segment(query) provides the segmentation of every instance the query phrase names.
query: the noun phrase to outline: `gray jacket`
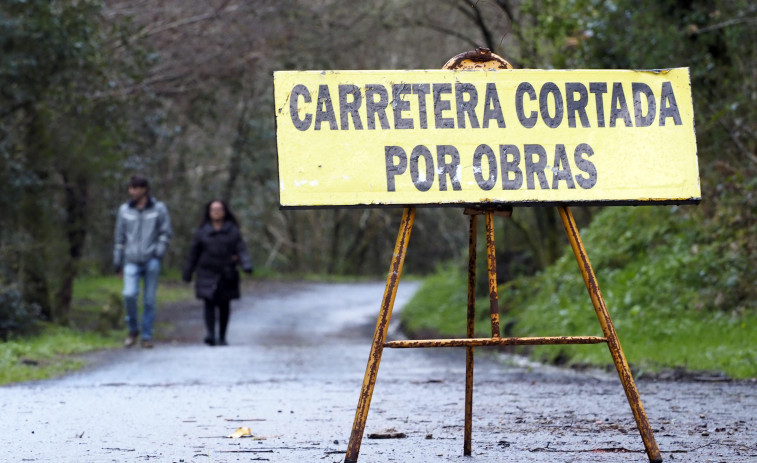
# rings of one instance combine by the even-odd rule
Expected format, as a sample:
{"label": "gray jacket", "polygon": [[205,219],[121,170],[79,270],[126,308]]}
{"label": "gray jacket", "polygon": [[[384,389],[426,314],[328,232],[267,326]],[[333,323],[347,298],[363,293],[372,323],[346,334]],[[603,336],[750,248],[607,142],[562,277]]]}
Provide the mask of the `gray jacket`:
{"label": "gray jacket", "polygon": [[132,201],[122,204],[118,211],[115,230],[115,242],[113,263],[116,270],[122,269],[124,263],[133,263],[140,264],[145,263],[153,257],[162,258],[166,251],[172,235],[172,231],[169,214],[165,204],[149,196],[148,202],[144,209],[139,210]]}

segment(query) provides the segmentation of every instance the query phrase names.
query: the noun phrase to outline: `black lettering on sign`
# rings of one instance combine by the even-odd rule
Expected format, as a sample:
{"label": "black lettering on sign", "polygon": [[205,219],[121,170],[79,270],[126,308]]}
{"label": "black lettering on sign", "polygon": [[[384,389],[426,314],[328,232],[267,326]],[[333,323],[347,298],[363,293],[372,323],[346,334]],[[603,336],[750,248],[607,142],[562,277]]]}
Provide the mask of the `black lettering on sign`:
{"label": "black lettering on sign", "polygon": [[613,84],[611,100],[611,111],[609,121],[609,127],[616,127],[616,120],[619,118],[623,118],[626,127],[632,127],[632,122],[623,90],[622,84],[618,82]]}
{"label": "black lettering on sign", "polygon": [[432,85],[433,93],[434,110],[435,120],[435,127],[438,129],[454,128],[454,120],[451,118],[447,118],[443,117],[443,112],[451,109],[451,101],[442,99],[444,94],[452,94],[452,88],[450,83],[440,83]]}
{"label": "black lettering on sign", "polygon": [[492,119],[496,120],[499,128],[506,128],[505,121],[501,107],[500,101],[495,83],[487,83],[484,103],[483,122],[483,128],[489,128],[489,121]]}
{"label": "black lettering on sign", "polygon": [[[419,191],[424,192],[429,190],[433,184],[434,178],[434,166],[432,154],[428,148],[423,145],[417,145],[411,153],[410,160],[411,179],[414,185]],[[425,169],[423,178],[420,177],[419,166],[419,162],[420,158],[423,158]]]}
{"label": "black lettering on sign", "polygon": [[[353,125],[356,130],[362,130],[363,128],[358,109],[360,108],[362,101],[362,96],[359,89],[356,85],[348,84],[340,84],[338,87],[339,96],[340,114],[341,130],[349,130],[348,116],[352,116]],[[351,94],[351,101],[346,101]]]}
{"label": "black lettering on sign", "polygon": [[324,85],[319,85],[316,112],[315,123],[314,130],[320,130],[321,122],[328,122],[330,130],[338,130],[337,123],[332,102],[329,89],[327,85],[323,84]]}
{"label": "black lettering on sign", "polygon": [[524,113],[524,104],[523,99],[525,94],[527,93],[532,102],[536,100],[536,93],[532,85],[526,81],[517,86],[515,100],[517,116],[522,126],[526,128],[533,128],[537,122],[538,114],[536,111],[531,111],[529,117],[526,117]]}
{"label": "black lettering on sign", "polygon": [[594,152],[591,146],[585,143],[577,145],[574,151],[574,161],[578,169],[588,174],[588,176],[576,175],[575,180],[583,189],[590,189],[597,183],[597,171],[595,165],[590,161],[581,156],[585,154],[589,157],[593,156]]}
{"label": "black lettering on sign", "polygon": [[311,96],[307,87],[301,84],[294,85],[294,87],[290,95],[290,116],[293,124],[297,130],[306,131],[310,126],[312,122],[312,114],[306,114],[303,120],[299,118],[299,97],[301,96],[306,104],[311,102]]}
{"label": "black lettering on sign", "polygon": [[660,126],[665,126],[665,121],[668,117],[672,117],[675,125],[682,125],[681,119],[671,83],[669,82],[663,82],[661,94],[660,113]]}
{"label": "black lettering on sign", "polygon": [[[473,160],[473,169],[474,177],[478,185],[481,189],[486,191],[490,190],[495,186],[497,179],[497,164],[496,157],[491,147],[485,144],[481,144],[475,149]],[[485,179],[483,175],[482,161],[485,156],[488,164],[488,177]]]}
{"label": "black lettering on sign", "polygon": [[[586,107],[588,103],[588,93],[584,84],[577,82],[568,82],[565,84],[566,92],[566,110],[568,117],[568,121],[569,127],[573,128],[576,127],[576,112],[578,114],[582,127],[586,128],[590,127],[590,125],[586,111]],[[574,98],[576,93],[578,94],[578,99]]]}
{"label": "black lettering on sign", "polygon": [[[386,114],[386,110],[388,103],[388,93],[386,89],[383,85],[375,84],[369,84],[365,86],[366,113],[367,126],[369,130],[373,130],[376,128],[375,123],[375,117],[378,116],[381,127],[384,131],[390,129]],[[378,101],[376,101],[375,96],[378,96]]]}
{"label": "black lettering on sign", "polygon": [[427,120],[428,120],[427,113],[427,102],[426,98],[430,93],[430,84],[412,84],[412,93],[418,95],[419,120],[419,124],[421,129],[427,129],[428,125]]}
{"label": "black lettering on sign", "polygon": [[402,95],[408,95],[411,91],[411,86],[408,84],[396,84],[392,86],[392,93],[393,97],[392,104],[394,112],[394,129],[413,129],[413,120],[411,119],[402,117],[402,112],[410,110],[410,101],[402,99]]}
{"label": "black lettering on sign", "polygon": [[[632,86],[633,103],[634,109],[635,123],[636,127],[644,127],[651,126],[654,121],[656,113],[656,101],[652,90],[646,83],[634,82]],[[644,114],[644,109],[642,106],[641,96],[644,95],[646,102],[646,114]]]}
{"label": "black lettering on sign", "polygon": [[[500,145],[500,161],[502,173],[502,186],[503,190],[517,190],[521,188],[523,183],[523,173],[519,166],[521,159],[520,149],[515,145],[507,144],[509,145]],[[510,160],[508,159],[511,154],[514,159]],[[510,173],[513,173],[513,179],[510,178]]]}
{"label": "black lettering on sign", "polygon": [[470,120],[471,128],[479,128],[479,122],[475,110],[478,103],[478,94],[475,86],[469,83],[455,83],[455,90],[457,114],[457,123],[459,128],[466,128],[465,118],[466,114]]}
{"label": "black lettering on sign", "polygon": [[[385,146],[385,160],[387,183],[387,191],[395,191],[395,181],[394,177],[397,175],[401,175],[406,171],[407,165],[407,157],[405,152],[400,146]],[[393,161],[397,159],[396,163]]]}
{"label": "black lettering on sign", "polygon": [[[524,150],[525,172],[527,187],[530,191],[536,188],[533,179],[534,174],[537,176],[541,189],[549,189],[549,187],[544,170],[545,170],[547,162],[547,155],[543,146],[536,144],[524,144]],[[535,155],[537,156],[537,160],[533,160]]]}
{"label": "black lettering on sign", "polygon": [[[459,177],[460,167],[460,157],[459,152],[453,145],[437,145],[437,160],[439,183],[439,191],[447,191],[447,176],[449,176],[453,190],[458,191],[462,190]],[[451,157],[451,162],[447,161],[447,156]]]}
{"label": "black lettering on sign", "polygon": [[603,100],[603,96],[607,91],[607,83],[591,82],[589,88],[590,92],[595,95],[595,101],[597,113],[597,127],[605,127],[605,121]]}
{"label": "black lettering on sign", "polygon": [[[551,82],[547,82],[541,88],[539,96],[539,104],[541,116],[547,126],[551,128],[558,128],[563,118],[563,102],[562,95],[557,85]],[[555,110],[555,114],[553,117],[549,112],[549,95],[552,95],[554,102]]]}
{"label": "black lettering on sign", "polygon": [[559,185],[559,181],[565,181],[568,188],[571,189],[575,189],[575,186],[569,162],[567,156],[564,144],[557,144],[555,148],[555,157],[552,170],[553,174],[552,184],[551,189],[558,189]]}

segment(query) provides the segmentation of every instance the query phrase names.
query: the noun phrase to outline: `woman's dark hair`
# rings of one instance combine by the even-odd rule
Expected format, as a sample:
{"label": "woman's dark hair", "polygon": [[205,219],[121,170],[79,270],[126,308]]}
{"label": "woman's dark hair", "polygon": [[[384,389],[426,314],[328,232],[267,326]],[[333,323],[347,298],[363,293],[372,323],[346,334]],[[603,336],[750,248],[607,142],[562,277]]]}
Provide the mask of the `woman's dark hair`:
{"label": "woman's dark hair", "polygon": [[224,210],[224,221],[230,222],[239,228],[239,224],[234,214],[230,210],[227,204],[223,200],[217,199],[213,199],[207,203],[204,209],[204,213],[203,218],[200,225],[202,226],[206,224],[211,222],[210,213],[210,208],[213,203],[218,202],[223,206]]}
{"label": "woman's dark hair", "polygon": [[144,188],[149,189],[149,183],[146,177],[139,175],[134,175],[130,178],[128,186],[131,188]]}

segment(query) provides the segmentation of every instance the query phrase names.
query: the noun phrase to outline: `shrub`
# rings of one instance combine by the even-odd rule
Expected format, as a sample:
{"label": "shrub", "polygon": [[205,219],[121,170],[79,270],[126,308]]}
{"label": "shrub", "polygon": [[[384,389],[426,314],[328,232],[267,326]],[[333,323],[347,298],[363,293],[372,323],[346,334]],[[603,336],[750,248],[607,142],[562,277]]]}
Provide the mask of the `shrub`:
{"label": "shrub", "polygon": [[21,293],[14,285],[4,285],[0,287],[0,339],[5,342],[12,335],[25,333],[31,328],[35,320],[39,317],[40,309],[38,305],[33,303],[29,303],[23,300]]}

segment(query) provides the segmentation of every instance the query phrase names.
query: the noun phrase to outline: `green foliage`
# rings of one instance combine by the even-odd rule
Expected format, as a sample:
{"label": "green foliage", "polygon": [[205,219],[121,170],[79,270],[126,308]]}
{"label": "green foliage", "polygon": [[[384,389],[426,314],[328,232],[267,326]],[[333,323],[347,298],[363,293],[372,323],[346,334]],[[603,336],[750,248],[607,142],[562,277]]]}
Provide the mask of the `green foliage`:
{"label": "green foliage", "polygon": [[518,32],[521,43],[522,55],[520,61],[523,68],[566,68],[572,50],[580,39],[581,31],[587,12],[591,10],[595,1],[589,0],[523,0],[520,6],[521,20],[513,26]]}
{"label": "green foliage", "polygon": [[39,307],[34,304],[23,300],[20,291],[16,288],[12,286],[0,286],[0,341],[6,341],[10,336],[26,333],[32,326],[34,320],[39,316]]}
{"label": "green foliage", "polygon": [[39,304],[45,318],[65,322],[68,316],[72,283],[77,271],[77,263],[84,253],[85,243],[95,206],[120,172],[119,164],[125,144],[125,101],[114,86],[133,67],[132,60],[120,60],[114,46],[118,41],[119,28],[109,26],[102,16],[102,2],[94,0],[52,2],[44,0],[12,1],[0,4],[0,136],[0,207],[5,212],[0,219],[0,277],[5,281],[17,284],[25,300]]}
{"label": "green foliage", "polygon": [[[447,263],[438,265],[436,272],[423,278],[423,284],[400,314],[400,320],[404,331],[415,337],[441,336],[447,338],[465,337],[467,322],[467,267]],[[475,326],[477,336],[486,337],[491,336],[488,291],[485,299],[476,299]]]}
{"label": "green foliage", "polygon": [[436,333],[440,335],[449,337],[458,336],[466,331],[466,310],[467,290],[465,273],[462,269],[451,264],[438,267],[436,272],[424,279],[422,286],[399,315],[404,331],[422,336],[428,333]]}
{"label": "green foliage", "polygon": [[573,67],[654,69],[684,66],[690,68],[697,136],[697,143],[704,201],[698,213],[698,221],[711,239],[724,243],[722,251],[728,253],[724,247],[733,245],[740,248],[739,252],[748,254],[749,266],[740,270],[757,267],[757,247],[735,234],[754,234],[757,230],[757,201],[754,196],[757,176],[757,82],[754,78],[754,70],[757,66],[757,48],[744,45],[757,42],[757,29],[754,25],[757,11],[754,2],[725,0],[679,2],[668,0],[660,2],[623,0],[614,2],[598,2],[581,17],[580,26],[584,37],[568,62]]}
{"label": "green foliage", "polygon": [[[750,296],[755,283],[743,279],[749,256],[736,252],[723,252],[721,242],[712,242],[694,219],[677,208],[640,207],[636,208],[607,208],[598,215],[583,237],[610,313],[630,363],[637,369],[684,368],[695,370],[722,370],[735,377],[757,377],[757,360],[754,349],[757,332],[757,301]],[[515,323],[518,335],[601,335],[594,311],[572,254],[567,254],[552,267],[532,279],[520,279],[505,286],[501,298],[513,301],[512,311],[505,315]],[[604,350],[563,347],[534,350],[537,356],[547,359],[568,358],[573,363],[606,364],[608,359]]]}

